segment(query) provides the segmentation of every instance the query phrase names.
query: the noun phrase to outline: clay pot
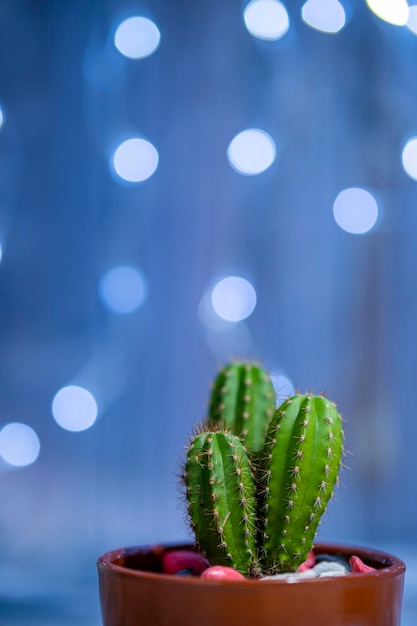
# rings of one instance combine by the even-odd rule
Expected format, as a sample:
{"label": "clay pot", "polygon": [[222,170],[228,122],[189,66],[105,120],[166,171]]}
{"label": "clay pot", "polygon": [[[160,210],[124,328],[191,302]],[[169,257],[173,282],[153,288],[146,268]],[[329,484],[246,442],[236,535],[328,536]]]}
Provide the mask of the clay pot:
{"label": "clay pot", "polygon": [[190,546],[157,546],[116,550],[101,556],[98,561],[99,583],[103,626],[316,626],[399,626],[405,568],[404,562],[394,556],[369,549],[335,545],[317,544],[315,553],[342,554],[348,558],[354,553],[368,564],[378,569],[374,572],[350,574],[343,577],[310,579],[298,582],[245,580],[241,581],[224,581],[206,580],[195,577],[180,577],[160,573],[162,555],[166,550],[190,548]]}

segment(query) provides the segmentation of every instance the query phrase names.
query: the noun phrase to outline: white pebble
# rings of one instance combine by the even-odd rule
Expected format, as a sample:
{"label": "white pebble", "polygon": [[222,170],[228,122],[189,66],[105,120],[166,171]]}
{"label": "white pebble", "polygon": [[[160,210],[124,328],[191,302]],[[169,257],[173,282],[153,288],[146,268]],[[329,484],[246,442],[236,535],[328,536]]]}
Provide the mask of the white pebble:
{"label": "white pebble", "polygon": [[290,583],[297,582],[302,580],[314,578],[318,577],[318,575],[313,569],[309,569],[302,572],[292,572],[282,573],[264,577],[260,579],[261,581],[280,580],[284,580]]}
{"label": "white pebble", "polygon": [[314,566],[313,569],[319,577],[324,575],[329,576],[335,575],[335,573],[342,573],[341,575],[347,574],[347,569],[340,563],[332,561],[321,561]]}
{"label": "white pebble", "polygon": [[345,568],[344,570],[324,572],[322,573],[318,576],[319,578],[326,577],[334,577],[345,576],[348,572]]}

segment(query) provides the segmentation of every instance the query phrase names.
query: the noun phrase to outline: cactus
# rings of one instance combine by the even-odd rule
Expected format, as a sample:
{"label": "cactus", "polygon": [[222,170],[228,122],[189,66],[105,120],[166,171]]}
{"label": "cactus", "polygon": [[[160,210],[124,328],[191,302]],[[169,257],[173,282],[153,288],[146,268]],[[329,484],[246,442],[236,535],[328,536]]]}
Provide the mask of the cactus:
{"label": "cactus", "polygon": [[236,362],[223,367],[216,377],[211,394],[207,422],[209,427],[222,426],[241,438],[248,450],[252,453],[257,453],[263,448],[268,425],[275,409],[275,391],[269,375],[264,369],[256,364],[247,362]]}
{"label": "cactus", "polygon": [[256,535],[255,531],[256,501],[254,480],[251,465],[242,444],[238,438],[230,433],[209,431],[198,434],[194,439],[189,449],[185,472],[185,479],[191,524],[200,548],[210,561],[219,565],[230,565],[240,572],[247,575],[255,572],[257,568],[256,559]]}
{"label": "cactus", "polygon": [[[269,417],[270,406],[265,401],[269,378],[264,377],[262,368],[246,363],[231,365],[223,369],[217,377],[212,396],[210,415],[205,430],[196,435],[190,445],[183,477],[186,485],[189,514],[198,545],[213,565],[230,565],[245,575],[256,576],[287,571],[295,571],[304,560],[312,547],[317,527],[335,487],[343,453],[343,432],[341,418],[334,404],[322,396],[298,394],[287,400]],[[258,386],[256,393],[264,398],[263,411],[253,411],[248,419],[243,416],[242,404],[249,405],[251,401],[241,400],[242,390],[252,385],[244,383],[250,377],[254,386],[261,380],[266,387]],[[252,408],[261,404],[253,401]]]}
{"label": "cactus", "polygon": [[312,545],[318,524],[332,494],[338,475],[343,449],[343,434],[341,420],[334,404],[325,398],[308,394],[294,396],[283,403],[275,413],[269,427],[260,476],[260,509],[262,540],[262,570],[274,572],[295,570],[305,560]]}

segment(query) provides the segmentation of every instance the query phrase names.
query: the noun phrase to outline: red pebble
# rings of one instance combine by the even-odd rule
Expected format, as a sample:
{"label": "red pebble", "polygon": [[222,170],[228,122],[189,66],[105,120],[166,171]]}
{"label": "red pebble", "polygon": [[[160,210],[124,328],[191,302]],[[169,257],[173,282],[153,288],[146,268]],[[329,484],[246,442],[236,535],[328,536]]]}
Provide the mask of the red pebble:
{"label": "red pebble", "polygon": [[363,573],[367,572],[376,571],[376,568],[367,565],[357,556],[354,555],[350,557],[349,562],[351,569],[352,573],[359,573],[357,572]]}
{"label": "red pebble", "polygon": [[307,560],[300,565],[298,569],[299,572],[303,572],[307,570],[312,568],[315,564],[316,560],[314,553],[311,549],[308,553],[308,555]]}
{"label": "red pebble", "polygon": [[246,578],[234,568],[226,566],[211,566],[204,570],[205,571],[201,574],[201,578],[217,580],[241,580]]}
{"label": "red pebble", "polygon": [[199,554],[190,550],[171,550],[165,552],[162,557],[162,569],[164,573],[171,574],[175,574],[180,571],[186,569],[190,569],[194,575],[200,575],[205,569],[209,567],[209,562]]}

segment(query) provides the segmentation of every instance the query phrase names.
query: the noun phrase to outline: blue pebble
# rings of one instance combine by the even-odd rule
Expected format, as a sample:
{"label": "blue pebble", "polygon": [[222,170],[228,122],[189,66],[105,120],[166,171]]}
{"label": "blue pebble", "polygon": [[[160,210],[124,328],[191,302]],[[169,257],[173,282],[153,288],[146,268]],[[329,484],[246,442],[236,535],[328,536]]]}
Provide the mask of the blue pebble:
{"label": "blue pebble", "polygon": [[177,572],[176,572],[175,576],[193,576],[193,574],[192,569],[188,568],[184,569],[183,569]]}

